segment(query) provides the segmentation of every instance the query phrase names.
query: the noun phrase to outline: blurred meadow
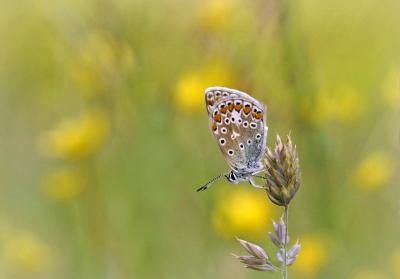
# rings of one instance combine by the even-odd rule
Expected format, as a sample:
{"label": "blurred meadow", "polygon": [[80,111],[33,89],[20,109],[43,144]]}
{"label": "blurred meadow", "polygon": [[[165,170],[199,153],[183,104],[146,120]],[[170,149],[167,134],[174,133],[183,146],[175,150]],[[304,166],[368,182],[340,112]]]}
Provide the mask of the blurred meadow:
{"label": "blurred meadow", "polygon": [[400,230],[398,208],[400,198],[399,150],[400,2],[385,0],[298,0],[216,0],[212,1],[100,0],[96,1],[2,0],[0,4],[0,234],[0,278],[86,279],[165,278],[281,278],[280,274],[269,274],[246,269],[229,253],[246,254],[235,239],[235,235],[264,247],[275,263],[276,251],[269,240],[268,232],[273,230],[270,218],[278,219],[284,211],[270,202],[265,191],[251,187],[248,183],[230,184],[224,179],[219,180],[206,191],[197,193],[196,189],[229,168],[209,130],[204,100],[204,90],[211,86],[224,86],[246,92],[267,105],[268,147],[274,147],[276,132],[284,139],[289,132],[298,150],[303,178],[299,192],[291,203],[289,227],[292,241],[300,240],[302,247],[297,261],[289,269],[289,278],[400,279]]}

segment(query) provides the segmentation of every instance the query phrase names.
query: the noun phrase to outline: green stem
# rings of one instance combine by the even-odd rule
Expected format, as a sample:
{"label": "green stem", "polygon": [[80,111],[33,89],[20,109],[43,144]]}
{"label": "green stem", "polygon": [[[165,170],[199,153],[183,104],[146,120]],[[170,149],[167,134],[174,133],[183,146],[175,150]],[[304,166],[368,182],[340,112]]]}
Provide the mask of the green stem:
{"label": "green stem", "polygon": [[285,231],[284,248],[284,254],[283,271],[283,279],[287,279],[287,245],[288,227],[288,219],[289,209],[289,205],[287,205],[283,208],[285,208],[284,214],[285,222],[285,227],[286,227]]}
{"label": "green stem", "polygon": [[269,259],[265,260],[267,261],[267,263],[271,265],[275,271],[278,271],[282,273],[283,271],[275,266],[273,264]]}

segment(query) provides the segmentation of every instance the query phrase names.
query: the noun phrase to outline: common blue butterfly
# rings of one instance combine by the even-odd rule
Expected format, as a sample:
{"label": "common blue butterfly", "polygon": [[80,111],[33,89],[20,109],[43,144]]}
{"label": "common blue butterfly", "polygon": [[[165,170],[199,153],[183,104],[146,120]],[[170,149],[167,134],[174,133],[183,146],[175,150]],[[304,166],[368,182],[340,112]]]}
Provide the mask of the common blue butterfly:
{"label": "common blue butterfly", "polygon": [[266,125],[266,106],[245,93],[237,90],[221,87],[211,87],[205,90],[205,99],[206,107],[209,119],[209,126],[212,133],[219,146],[224,157],[231,169],[229,172],[221,174],[196,191],[204,191],[216,180],[224,175],[230,183],[236,184],[240,181],[248,181],[253,186],[259,188],[265,188],[256,184],[252,178],[263,169],[263,164],[260,162],[265,152],[268,128]]}

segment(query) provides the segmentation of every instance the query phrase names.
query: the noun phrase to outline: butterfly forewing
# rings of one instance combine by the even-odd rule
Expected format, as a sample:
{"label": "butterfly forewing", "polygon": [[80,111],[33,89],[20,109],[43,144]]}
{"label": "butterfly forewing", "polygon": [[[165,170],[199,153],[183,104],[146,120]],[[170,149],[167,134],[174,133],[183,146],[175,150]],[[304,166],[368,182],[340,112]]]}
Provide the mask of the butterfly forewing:
{"label": "butterfly forewing", "polygon": [[263,155],[265,147],[267,129],[265,123],[265,106],[245,93],[235,90],[219,87],[213,87],[206,90],[205,96],[206,100],[206,105],[209,116],[209,123],[211,131],[220,148],[223,155],[227,162],[233,170],[246,170],[250,171],[249,166],[253,162],[258,162]]}

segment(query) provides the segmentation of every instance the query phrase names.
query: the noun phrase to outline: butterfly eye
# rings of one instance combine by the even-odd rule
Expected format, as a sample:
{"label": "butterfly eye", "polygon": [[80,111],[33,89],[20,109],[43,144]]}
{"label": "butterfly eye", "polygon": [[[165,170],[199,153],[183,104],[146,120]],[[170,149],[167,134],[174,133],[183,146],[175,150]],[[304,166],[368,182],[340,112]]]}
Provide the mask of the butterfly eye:
{"label": "butterfly eye", "polygon": [[250,122],[250,126],[252,129],[256,129],[257,128],[257,124],[253,122],[251,124]]}
{"label": "butterfly eye", "polygon": [[250,138],[247,142],[247,143],[249,146],[252,142]]}
{"label": "butterfly eye", "polygon": [[243,123],[243,127],[247,128],[249,124],[247,121],[244,121]]}
{"label": "butterfly eye", "polygon": [[221,129],[221,132],[224,134],[226,134],[227,130],[225,127]]}
{"label": "butterfly eye", "polygon": [[235,152],[231,149],[230,150],[229,148],[228,153],[231,157],[234,153]]}
{"label": "butterfly eye", "polygon": [[222,138],[219,140],[219,141],[222,146],[224,146],[226,142],[226,140]]}
{"label": "butterfly eye", "polygon": [[242,143],[239,144],[240,149],[244,150],[242,149],[244,149],[244,144]]}

